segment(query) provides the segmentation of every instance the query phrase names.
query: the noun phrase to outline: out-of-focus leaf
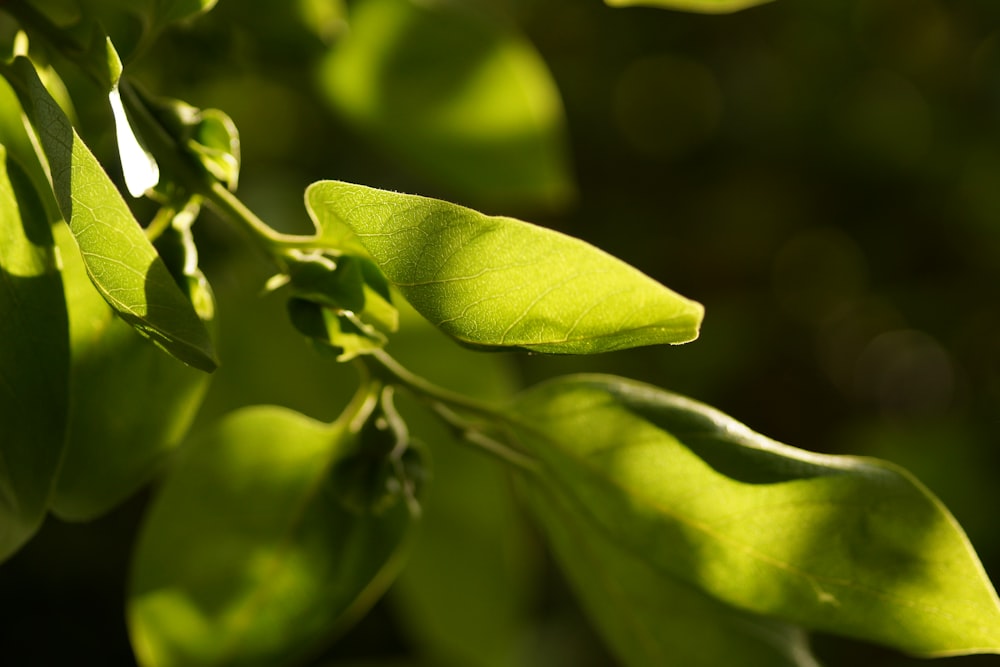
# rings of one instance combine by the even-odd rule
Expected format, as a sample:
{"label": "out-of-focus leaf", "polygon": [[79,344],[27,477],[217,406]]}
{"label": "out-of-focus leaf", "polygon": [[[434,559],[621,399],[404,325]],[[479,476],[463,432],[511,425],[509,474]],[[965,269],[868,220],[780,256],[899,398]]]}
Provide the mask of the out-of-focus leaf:
{"label": "out-of-focus leaf", "polygon": [[321,71],[323,91],[334,108],[361,130],[384,144],[385,148],[418,173],[481,200],[558,207],[571,198],[573,189],[564,142],[564,119],[559,95],[548,69],[531,45],[501,22],[482,17],[456,3],[419,3],[408,0],[365,0],[352,5],[349,34],[337,41]]}
{"label": "out-of-focus leaf", "polygon": [[97,22],[109,32],[117,44],[123,47],[123,53],[129,56],[147,46],[166,28],[173,23],[191,20],[213,8],[218,0],[82,0],[81,4],[84,9],[83,19]]}
{"label": "out-of-focus leaf", "polygon": [[321,345],[333,349],[337,354],[338,361],[347,361],[361,355],[370,353],[383,348],[387,341],[386,337],[378,331],[361,321],[353,313],[337,310],[305,299],[293,298],[288,300],[288,312],[291,323],[299,332]]}
{"label": "out-of-focus leaf", "polygon": [[104,170],[70,125],[68,120],[41,83],[31,61],[18,56],[12,66],[5,69],[38,135],[50,167],[56,199],[80,249],[89,276],[105,300],[134,328],[181,361],[205,371],[213,371],[217,365],[210,335],[189,301],[183,295]]}
{"label": "out-of-focus leaf", "polygon": [[140,664],[162,666],[285,664],[316,649],[316,645],[358,618],[384,590],[400,566],[399,551],[413,523],[405,502],[379,514],[359,514],[344,508],[329,477],[331,465],[352,451],[357,435],[352,412],[331,426],[279,407],[255,407],[234,412],[190,441],[148,514],[136,551],[128,612],[131,637]]}
{"label": "out-of-focus leaf", "polygon": [[[390,592],[404,630],[429,665],[437,667],[511,667],[524,664],[520,658],[529,629],[533,595],[538,589],[538,570],[526,524],[512,494],[506,467],[463,443],[423,406],[401,402],[400,407],[413,438],[421,440],[433,456],[433,481],[426,495],[420,533],[408,558],[407,565]],[[393,337],[390,350],[399,360],[418,373],[463,394],[486,399],[500,399],[514,392],[514,377],[503,356],[480,354],[459,348],[410,309],[404,309],[402,334]]]}
{"label": "out-of-focus leaf", "polygon": [[43,519],[64,447],[68,402],[69,368],[69,331],[58,262],[46,215],[26,175],[7,159],[6,150],[0,145],[0,510],[0,561],[16,551],[37,529]]}
{"label": "out-of-focus leaf", "polygon": [[302,22],[318,37],[325,43],[331,43],[344,32],[347,26],[347,11],[344,0],[298,0],[298,8]]}
{"label": "out-of-focus leaf", "polygon": [[605,0],[606,4],[615,7],[644,6],[703,13],[729,13],[768,3],[773,0]]}
{"label": "out-of-focus leaf", "polygon": [[924,656],[1000,652],[1000,602],[964,533],[940,502],[905,471],[880,461],[813,454],[771,441],[713,409],[647,385],[609,376],[578,376],[545,383],[523,393],[513,405],[513,425],[525,450],[542,462],[544,479],[589,523],[658,572],[683,580],[734,606],[815,629],[870,640]]}
{"label": "out-of-focus leaf", "polygon": [[703,310],[701,305],[680,296],[629,265],[580,240],[511,218],[487,216],[452,203],[328,180],[311,185],[307,193],[307,206],[324,211],[313,218],[348,227],[389,279],[427,320],[462,343],[489,348],[517,348],[555,354],[587,354],[661,343],[683,343],[696,338]]}
{"label": "out-of-focus leaf", "polygon": [[68,227],[59,224],[54,230],[64,263],[63,276],[69,313],[72,358],[70,418],[65,452],[51,506],[53,513],[65,520],[90,520],[113,508],[151,478],[186,433],[211,377],[168,357],[117,317],[90,282]]}
{"label": "out-of-focus leaf", "polygon": [[686,583],[654,567],[644,558],[624,549],[555,492],[526,479],[522,486],[564,572],[569,578],[593,621],[623,664],[633,667],[665,666],[712,667],[735,665],[742,667],[819,667],[810,652],[804,632],[784,623],[737,610],[716,600]]}

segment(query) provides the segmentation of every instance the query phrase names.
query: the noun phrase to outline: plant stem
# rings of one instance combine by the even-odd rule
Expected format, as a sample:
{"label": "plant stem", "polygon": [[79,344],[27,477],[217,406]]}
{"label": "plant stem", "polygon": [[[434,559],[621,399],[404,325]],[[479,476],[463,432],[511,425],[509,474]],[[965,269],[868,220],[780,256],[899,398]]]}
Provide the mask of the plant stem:
{"label": "plant stem", "polygon": [[453,411],[446,405],[437,401],[432,401],[431,408],[435,414],[458,432],[462,439],[503,462],[529,472],[535,473],[539,471],[539,464],[534,458],[499,440],[485,433],[478,425],[471,423]]}
{"label": "plant stem", "polygon": [[208,177],[198,165],[192,163],[192,159],[174,137],[170,135],[147,107],[142,97],[127,79],[123,79],[120,89],[132,120],[138,124],[140,132],[156,159],[163,167],[162,171],[177,180],[181,186],[191,193],[200,196],[208,203],[227,221],[241,228],[256,247],[277,264],[279,268],[284,269],[284,253],[275,248],[291,238],[281,234],[266,224],[229,190],[215,179]]}
{"label": "plant stem", "polygon": [[508,444],[500,441],[486,433],[481,426],[458,414],[451,408],[455,408],[484,418],[492,424],[506,424],[510,420],[492,405],[440,387],[409,371],[383,350],[376,350],[362,358],[375,366],[374,373],[384,376],[386,381],[401,385],[429,404],[435,414],[458,432],[462,439],[506,463],[534,473],[539,469],[537,461]]}

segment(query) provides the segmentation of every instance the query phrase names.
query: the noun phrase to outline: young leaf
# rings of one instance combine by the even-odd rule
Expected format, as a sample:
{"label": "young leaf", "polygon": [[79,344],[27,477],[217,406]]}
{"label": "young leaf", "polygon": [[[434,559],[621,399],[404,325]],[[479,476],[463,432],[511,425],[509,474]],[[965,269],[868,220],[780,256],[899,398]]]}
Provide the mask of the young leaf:
{"label": "young leaf", "polygon": [[643,384],[609,376],[575,376],[544,384],[523,393],[513,405],[513,426],[524,449],[543,463],[543,477],[585,521],[659,572],[683,580],[738,608],[784,619],[810,628],[878,642],[915,654],[933,656],[973,653],[1000,653],[1000,602],[965,535],[941,503],[905,471],[880,461],[813,454],[771,441],[711,408]]}
{"label": "young leaf", "polygon": [[68,120],[42,84],[31,62],[19,56],[6,71],[38,135],[50,168],[56,200],[75,237],[90,277],[102,296],[126,322],[176,358],[201,370],[212,371],[217,365],[211,339],[204,324],[176,284],[107,174],[73,129]]}
{"label": "young leaf", "polygon": [[594,622],[623,664],[632,667],[648,667],[654,665],[694,667],[716,667],[720,665],[739,665],[743,667],[819,667],[810,652],[804,632],[784,623],[737,610],[716,600],[674,577],[651,566],[647,560],[624,549],[599,528],[584,518],[560,494],[524,478],[521,486],[535,515],[540,521],[558,560]]}
{"label": "young leaf", "polygon": [[587,354],[662,343],[683,343],[696,338],[703,309],[621,261],[577,239],[512,218],[487,216],[460,206],[433,199],[389,192],[340,182],[328,181],[313,184],[307,191],[307,204],[315,220],[348,227],[389,279],[427,320],[462,343],[489,348],[517,348],[554,354]]}
{"label": "young leaf", "polygon": [[656,7],[692,12],[709,13],[728,13],[768,3],[773,0],[605,0],[606,4],[615,7],[641,6]]}
{"label": "young leaf", "polygon": [[0,145],[0,509],[0,562],[15,551],[35,532],[42,522],[64,446],[69,382],[69,337],[66,310],[57,258],[44,210],[26,176],[7,160],[6,149]]}
{"label": "young leaf", "polygon": [[344,508],[328,478],[332,464],[351,451],[358,432],[343,419],[332,425],[316,422],[288,409],[257,406],[232,413],[190,442],[148,514],[135,554],[128,613],[133,645],[140,664],[157,666],[258,665],[288,664],[315,649],[316,644],[353,621],[380,596],[399,567],[399,550],[414,522],[404,502],[377,514],[358,514]]}
{"label": "young leaf", "polygon": [[72,356],[71,403],[66,449],[51,504],[51,511],[63,520],[86,521],[104,514],[149,480],[185,434],[201,402],[211,376],[184,365],[163,354],[114,314],[90,281],[68,228],[62,224],[53,227],[64,266],[63,277],[69,314]]}
{"label": "young leaf", "polygon": [[504,22],[481,16],[466,3],[426,3],[409,0],[366,0],[351,4],[350,31],[336,41],[320,71],[322,88],[334,109],[416,173],[487,202],[501,202],[557,208],[572,199],[574,187],[569,173],[561,98],[546,64],[530,43]]}

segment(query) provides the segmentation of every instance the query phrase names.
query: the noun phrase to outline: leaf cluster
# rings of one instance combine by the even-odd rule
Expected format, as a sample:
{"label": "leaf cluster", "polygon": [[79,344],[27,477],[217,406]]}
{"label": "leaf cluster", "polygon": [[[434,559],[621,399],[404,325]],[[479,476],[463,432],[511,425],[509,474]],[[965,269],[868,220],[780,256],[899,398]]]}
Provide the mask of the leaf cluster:
{"label": "leaf cluster", "polygon": [[[478,560],[506,573],[481,522],[507,527],[519,510],[529,513],[609,651],[625,665],[817,665],[807,633],[832,633],[927,657],[1000,652],[1000,600],[962,529],[944,506],[911,474],[887,461],[815,454],[773,441],[708,406],[648,384],[610,375],[567,375],[515,392],[484,351],[584,356],[697,339],[705,308],[614,256],[554,229],[436,199],[333,180],[315,181],[304,193],[312,234],[285,234],[257,217],[236,194],[242,161],[239,133],[227,113],[153,95],[132,78],[131,66],[172,23],[190,21],[214,7],[211,1],[67,2],[44,5],[15,0],[1,7],[16,26],[0,70],[0,439],[0,560],[10,557],[29,541],[49,515],[82,522],[108,513],[152,479],[160,480],[140,528],[132,559],[126,612],[132,649],[141,666],[304,664],[368,613],[397,577],[401,608],[410,610],[429,661],[508,665],[517,592],[505,589],[469,608],[438,587],[485,586]],[[432,175],[476,192],[483,180],[466,177],[466,165],[496,159],[493,194],[555,208],[574,195],[560,154],[562,111],[546,69],[526,39],[476,11],[397,0],[366,0],[344,13],[303,2],[311,27],[335,44],[320,66],[331,104],[344,118]],[[272,271],[262,290],[281,300],[289,323],[321,354],[355,366],[357,387],[339,415],[328,423],[287,407],[259,405],[233,410],[195,431],[190,428],[219,362],[216,297],[202,268],[195,226],[204,208],[242,233]],[[82,73],[104,106],[118,155],[113,167],[85,142],[75,118],[68,71]],[[735,11],[761,2],[616,2],[712,13]],[[445,388],[399,362],[405,356],[415,367],[454,364],[456,388]],[[352,33],[335,39],[331,25],[347,21]],[[475,562],[452,562],[455,554],[479,554]],[[421,57],[441,66],[410,70]],[[476,647],[493,643],[497,662]],[[454,48],[469,58],[441,58]]]}

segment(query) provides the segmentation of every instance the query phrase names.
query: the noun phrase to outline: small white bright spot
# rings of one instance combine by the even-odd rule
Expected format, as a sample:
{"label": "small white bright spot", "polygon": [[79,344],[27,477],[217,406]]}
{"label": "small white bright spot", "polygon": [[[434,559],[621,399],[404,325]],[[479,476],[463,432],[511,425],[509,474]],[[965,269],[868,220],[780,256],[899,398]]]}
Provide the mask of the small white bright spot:
{"label": "small white bright spot", "polygon": [[117,86],[109,92],[109,100],[115,120],[117,142],[126,186],[132,197],[139,198],[149,189],[157,185],[159,178],[158,165],[154,159],[139,143],[128,121]]}

